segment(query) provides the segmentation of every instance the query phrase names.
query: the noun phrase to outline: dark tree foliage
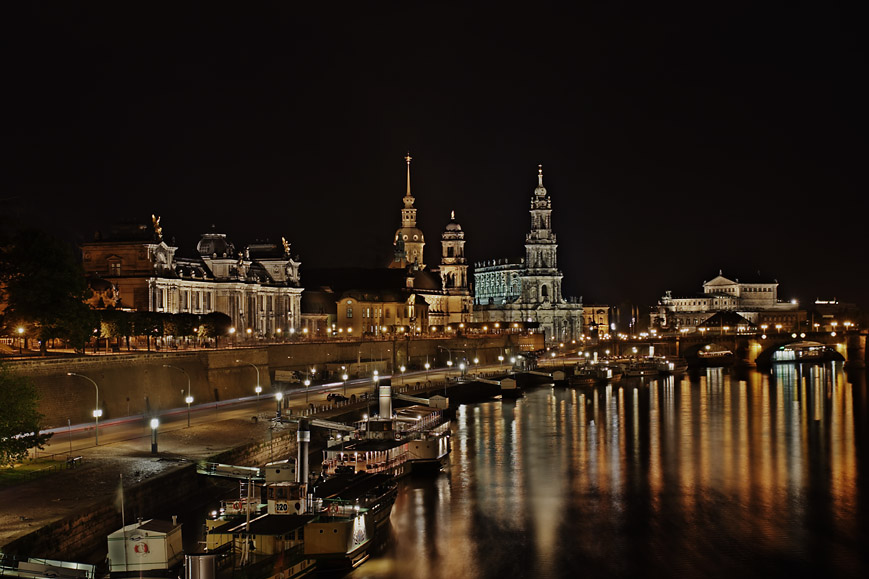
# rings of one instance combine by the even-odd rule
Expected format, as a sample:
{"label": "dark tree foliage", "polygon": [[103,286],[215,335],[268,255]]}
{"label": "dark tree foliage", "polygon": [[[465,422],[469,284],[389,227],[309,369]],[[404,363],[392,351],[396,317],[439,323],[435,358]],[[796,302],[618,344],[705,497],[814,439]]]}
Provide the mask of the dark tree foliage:
{"label": "dark tree foliage", "polygon": [[165,334],[176,337],[189,337],[195,334],[194,329],[199,326],[199,316],[194,314],[184,313],[178,314],[169,314],[165,315],[163,323]]}
{"label": "dark tree foliage", "polygon": [[6,304],[3,316],[3,324],[7,333],[11,333],[18,324],[26,327],[28,336],[38,338],[42,352],[46,353],[48,341],[57,338],[68,340],[75,349],[82,350],[96,328],[99,320],[83,301],[90,295],[83,270],[71,247],[43,232],[31,230],[17,232],[0,250],[0,284]]}
{"label": "dark tree foliage", "polygon": [[0,364],[0,467],[22,460],[30,448],[37,447],[41,449],[52,435],[39,433],[42,416],[38,411],[38,393],[32,383],[24,377],[10,374],[4,365]]}
{"label": "dark tree foliage", "polygon": [[205,338],[219,338],[227,335],[232,323],[231,318],[226,314],[219,312],[212,312],[201,317],[202,329]]}

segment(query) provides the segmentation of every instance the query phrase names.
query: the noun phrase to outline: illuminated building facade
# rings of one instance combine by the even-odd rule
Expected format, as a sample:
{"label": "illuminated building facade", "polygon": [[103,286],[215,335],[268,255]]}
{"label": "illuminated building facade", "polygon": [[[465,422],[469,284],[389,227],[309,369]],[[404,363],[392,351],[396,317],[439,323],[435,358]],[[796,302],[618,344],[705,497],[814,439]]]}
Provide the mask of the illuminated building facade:
{"label": "illuminated building facade", "polygon": [[782,302],[778,300],[778,281],[758,278],[728,279],[719,270],[719,275],[703,283],[703,292],[697,295],[682,297],[674,297],[670,291],[666,292],[651,315],[651,327],[665,331],[684,331],[693,332],[718,312],[735,312],[744,318],[751,324],[758,327],[765,325],[787,331],[796,330],[805,319],[805,312],[800,309],[796,301]]}
{"label": "illuminated building facade", "polygon": [[494,260],[476,264],[474,272],[475,305],[474,321],[507,323],[516,322],[538,322],[547,342],[567,341],[580,338],[583,326],[583,307],[580,299],[565,299],[562,293],[562,274],[557,265],[557,240],[551,224],[552,210],[550,197],[543,183],[542,165],[538,171],[538,184],[533,193],[530,206],[531,230],[526,236],[524,260]]}
{"label": "illuminated building facade", "polygon": [[251,337],[273,337],[299,329],[301,292],[298,257],[290,257],[290,244],[284,240],[281,246],[268,242],[250,244],[238,251],[223,233],[212,232],[204,234],[198,244],[195,258],[176,257],[177,248],[164,242],[158,218],[154,218],[151,226],[140,224],[116,226],[110,235],[81,245],[83,267],[92,280],[101,280],[112,285],[112,292],[100,291],[101,296],[112,295],[111,304],[103,297],[103,306],[140,311],[201,314],[220,312],[228,315],[239,333]]}

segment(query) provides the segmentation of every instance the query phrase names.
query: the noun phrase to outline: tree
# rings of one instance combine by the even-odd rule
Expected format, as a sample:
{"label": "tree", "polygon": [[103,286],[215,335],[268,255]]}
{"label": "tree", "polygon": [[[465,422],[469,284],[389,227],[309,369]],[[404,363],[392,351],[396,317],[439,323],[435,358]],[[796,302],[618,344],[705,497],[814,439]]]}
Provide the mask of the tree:
{"label": "tree", "polygon": [[48,341],[57,338],[68,340],[75,349],[81,350],[92,335],[97,323],[97,318],[84,301],[90,294],[81,264],[69,246],[43,232],[31,230],[17,232],[0,250],[0,285],[3,289],[6,305],[3,315],[3,322],[8,332],[19,324],[28,328],[28,335],[35,336],[40,342],[40,350],[46,354]]}
{"label": "tree", "polygon": [[107,338],[114,338],[118,340],[121,338],[125,338],[127,350],[130,348],[129,339],[133,332],[133,317],[131,313],[125,311],[110,309],[100,311],[101,323],[101,328],[100,333]]}
{"label": "tree", "polygon": [[219,337],[226,336],[232,324],[232,320],[227,314],[220,312],[212,312],[201,317],[203,338],[214,338],[216,342]]}
{"label": "tree", "polygon": [[37,411],[38,394],[32,382],[24,377],[11,374],[4,365],[0,364],[0,467],[22,460],[30,448],[37,447],[41,450],[52,434],[39,434],[42,415]]}

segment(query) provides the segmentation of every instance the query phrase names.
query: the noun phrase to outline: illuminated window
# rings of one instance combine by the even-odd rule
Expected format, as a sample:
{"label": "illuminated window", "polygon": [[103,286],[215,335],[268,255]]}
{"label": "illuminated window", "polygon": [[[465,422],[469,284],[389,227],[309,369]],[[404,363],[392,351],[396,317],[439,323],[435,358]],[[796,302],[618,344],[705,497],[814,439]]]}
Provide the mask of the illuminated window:
{"label": "illuminated window", "polygon": [[348,318],[352,318],[353,316],[353,311],[352,307],[348,306],[346,310],[346,317]]}

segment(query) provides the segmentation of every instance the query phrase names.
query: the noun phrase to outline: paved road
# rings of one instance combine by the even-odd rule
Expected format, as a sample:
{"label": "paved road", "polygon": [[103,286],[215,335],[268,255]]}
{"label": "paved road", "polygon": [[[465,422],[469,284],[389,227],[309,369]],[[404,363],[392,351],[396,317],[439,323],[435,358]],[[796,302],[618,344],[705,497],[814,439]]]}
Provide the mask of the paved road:
{"label": "paved road", "polygon": [[[189,410],[189,423],[191,427],[227,420],[240,419],[249,420],[253,415],[265,420],[276,415],[277,404],[274,394],[265,395],[192,405]],[[331,382],[312,385],[306,388],[302,385],[294,385],[288,390],[282,393],[285,398],[283,412],[297,414],[311,404],[318,406],[329,404],[325,396],[331,392],[358,397],[373,393],[374,381],[369,378],[347,380],[346,387],[343,382]],[[44,450],[35,452],[37,457],[79,455],[84,449],[96,447],[95,424],[91,422],[46,430],[54,434]],[[151,430],[150,423],[151,416],[137,415],[99,422],[99,445],[103,446],[115,443],[140,440],[142,448],[150,449]],[[382,377],[392,379],[393,387],[429,381],[442,382],[446,376],[457,377],[461,372],[457,369],[440,368],[427,371],[412,372]],[[188,410],[186,406],[159,413],[158,448],[161,440],[167,433],[188,428]],[[497,370],[499,365],[476,367],[481,371]]]}

